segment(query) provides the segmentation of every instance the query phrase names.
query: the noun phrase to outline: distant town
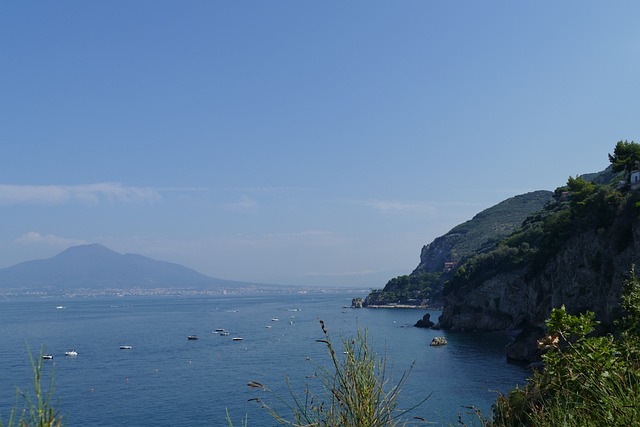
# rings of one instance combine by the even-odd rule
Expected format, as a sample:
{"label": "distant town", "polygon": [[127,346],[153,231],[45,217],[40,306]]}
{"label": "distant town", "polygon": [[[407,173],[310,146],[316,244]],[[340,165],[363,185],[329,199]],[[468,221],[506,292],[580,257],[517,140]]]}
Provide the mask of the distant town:
{"label": "distant town", "polygon": [[20,288],[6,289],[0,289],[0,298],[31,297],[49,298],[54,297],[72,298],[77,297],[114,297],[147,296],[223,296],[297,294],[341,294],[356,296],[369,293],[372,289],[335,287],[318,287],[272,286],[264,285],[246,287],[198,289],[176,288],[133,288],[129,289],[111,288],[85,288],[63,289],[24,289]]}

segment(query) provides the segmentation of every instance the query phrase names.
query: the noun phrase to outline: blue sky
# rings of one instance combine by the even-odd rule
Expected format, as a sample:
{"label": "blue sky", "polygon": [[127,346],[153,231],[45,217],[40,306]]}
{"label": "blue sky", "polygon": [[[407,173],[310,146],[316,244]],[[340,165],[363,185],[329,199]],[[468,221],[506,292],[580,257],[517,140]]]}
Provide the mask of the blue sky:
{"label": "blue sky", "polygon": [[138,1],[133,2],[31,1],[0,4],[0,211],[0,267],[54,255],[71,245],[96,242],[122,253],[136,253],[185,265],[217,278],[270,283],[382,287],[390,277],[411,272],[418,264],[421,247],[482,210],[519,193],[562,186],[569,176],[603,170],[617,140],[640,141],[638,125],[640,90],[640,2],[387,1]]}

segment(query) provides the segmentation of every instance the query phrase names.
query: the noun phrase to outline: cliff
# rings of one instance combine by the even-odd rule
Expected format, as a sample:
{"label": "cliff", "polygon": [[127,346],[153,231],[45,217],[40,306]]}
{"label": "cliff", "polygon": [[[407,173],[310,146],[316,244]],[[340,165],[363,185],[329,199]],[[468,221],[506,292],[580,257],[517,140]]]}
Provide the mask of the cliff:
{"label": "cliff", "polygon": [[363,302],[363,306],[398,304],[441,306],[443,284],[451,278],[457,265],[476,253],[493,248],[495,244],[522,225],[523,221],[533,213],[541,210],[552,198],[554,192],[541,190],[516,196],[503,201],[477,214],[470,220],[460,224],[422,248],[419,264],[410,275],[400,276],[389,280],[383,289],[374,291]]}
{"label": "cliff", "polygon": [[455,227],[421,249],[420,262],[412,274],[442,272],[446,262],[457,263],[486,248],[491,248],[496,242],[505,237],[522,225],[523,221],[533,213],[542,209],[552,198],[554,192],[541,190],[512,197],[482,211],[469,220]]}
{"label": "cliff", "polygon": [[[508,357],[519,360],[534,360],[538,355],[533,344],[543,331],[544,322],[552,309],[565,305],[568,312],[575,314],[588,310],[593,311],[604,329],[611,328],[619,313],[620,290],[633,265],[640,261],[640,223],[638,219],[640,194],[617,187],[615,177],[607,184],[596,184],[597,180],[591,181],[570,178],[567,186],[556,190],[554,198],[542,212],[527,219],[522,227],[500,242],[490,251],[473,256],[458,268],[454,277],[443,289],[444,309],[439,321],[440,328],[455,330],[498,330],[511,329],[520,331],[520,335],[507,349]],[[598,177],[602,181],[602,173]]]}

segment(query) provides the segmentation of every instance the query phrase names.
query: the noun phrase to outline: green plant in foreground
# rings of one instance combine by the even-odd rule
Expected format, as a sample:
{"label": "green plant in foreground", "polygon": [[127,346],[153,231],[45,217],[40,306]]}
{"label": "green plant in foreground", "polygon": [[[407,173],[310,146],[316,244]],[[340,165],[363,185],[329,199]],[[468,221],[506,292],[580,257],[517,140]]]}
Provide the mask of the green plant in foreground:
{"label": "green plant in foreground", "polygon": [[[231,417],[227,408],[226,413],[226,420],[228,427],[233,427],[233,423],[231,419]],[[248,427],[248,418],[245,416],[241,423],[241,427]]]}
{"label": "green plant in foreground", "polygon": [[494,426],[631,426],[640,424],[640,352],[638,347],[640,319],[640,285],[632,269],[630,279],[626,284],[620,304],[626,315],[618,322],[620,330],[618,335],[592,336],[596,323],[593,313],[587,312],[576,316],[568,314],[564,307],[553,310],[547,323],[548,335],[538,343],[549,351],[543,356],[543,369],[535,373],[524,388],[511,391],[507,396],[501,396],[494,406]]}
{"label": "green plant in foreground", "polygon": [[[355,339],[343,339],[343,350],[340,357],[333,344],[322,319],[320,323],[325,337],[316,341],[326,345],[331,362],[329,367],[318,365],[319,373],[315,376],[320,382],[321,395],[316,393],[307,385],[303,396],[296,395],[287,379],[291,401],[286,400],[274,392],[258,382],[249,382],[249,387],[270,392],[279,403],[284,405],[291,413],[291,420],[282,415],[272,406],[265,403],[263,399],[253,399],[263,404],[273,418],[283,426],[308,427],[386,427],[407,425],[403,418],[409,412],[426,401],[428,396],[408,410],[398,410],[397,399],[403,385],[406,381],[409,371],[403,374],[397,384],[393,385],[386,368],[386,358],[379,358],[374,352],[366,331],[358,330]],[[423,420],[420,416],[413,419]]]}
{"label": "green plant in foreground", "polygon": [[[34,375],[33,380],[33,399],[29,391],[17,389],[16,394],[16,402],[10,413],[9,419],[6,425],[0,419],[0,426],[5,427],[60,427],[64,425],[62,416],[57,409],[52,406],[51,401],[55,385],[52,378],[49,387],[46,391],[42,389],[42,381],[43,371],[42,358],[43,352],[41,351],[39,357],[35,359],[29,350],[29,356]],[[18,401],[20,397],[24,400],[24,406],[20,411],[18,408]]]}

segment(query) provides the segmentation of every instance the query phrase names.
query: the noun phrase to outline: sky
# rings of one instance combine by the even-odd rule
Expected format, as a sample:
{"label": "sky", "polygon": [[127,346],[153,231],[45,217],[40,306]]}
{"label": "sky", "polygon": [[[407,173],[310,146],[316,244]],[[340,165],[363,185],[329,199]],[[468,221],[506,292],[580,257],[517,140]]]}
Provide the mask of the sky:
{"label": "sky", "polygon": [[133,253],[184,265],[216,278],[288,285],[383,287],[389,278],[409,273],[418,265],[421,247],[483,210],[515,195],[537,190],[554,190],[572,176],[604,170],[617,140],[640,141],[640,25],[640,1],[551,1],[302,1],[296,0],[87,2],[65,0],[4,2],[0,6],[0,269],[28,260],[52,257],[69,246],[95,242],[121,253]]}

